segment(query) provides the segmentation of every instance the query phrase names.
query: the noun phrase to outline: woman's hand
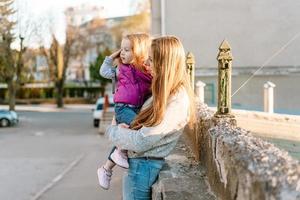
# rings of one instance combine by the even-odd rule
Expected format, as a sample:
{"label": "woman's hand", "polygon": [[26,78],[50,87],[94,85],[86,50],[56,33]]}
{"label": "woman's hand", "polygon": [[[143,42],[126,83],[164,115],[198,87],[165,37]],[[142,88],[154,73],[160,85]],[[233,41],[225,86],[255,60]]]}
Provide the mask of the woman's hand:
{"label": "woman's hand", "polygon": [[120,49],[116,51],[109,56],[110,58],[114,60],[119,57],[120,57],[121,49]]}
{"label": "woman's hand", "polygon": [[128,130],[129,127],[130,126],[124,123],[120,123],[122,124],[117,125],[122,128],[127,128]]}
{"label": "woman's hand", "polygon": [[[118,125],[119,127],[124,128],[129,128],[129,125],[125,124],[126,123],[122,123]],[[114,115],[111,123],[111,125],[117,125],[116,120]]]}

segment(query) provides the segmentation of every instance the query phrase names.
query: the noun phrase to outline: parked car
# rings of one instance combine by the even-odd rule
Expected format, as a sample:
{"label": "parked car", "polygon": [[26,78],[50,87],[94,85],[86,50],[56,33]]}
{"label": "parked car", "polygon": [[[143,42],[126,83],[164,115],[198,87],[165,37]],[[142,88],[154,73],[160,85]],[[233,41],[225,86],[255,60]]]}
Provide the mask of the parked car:
{"label": "parked car", "polygon": [[[94,127],[98,127],[101,121],[103,111],[103,107],[105,98],[103,97],[99,97],[97,101],[93,110],[93,121]],[[108,108],[111,112],[113,109],[114,105],[113,101],[113,97],[109,97],[108,100],[109,98],[109,108]]]}
{"label": "parked car", "polygon": [[11,126],[17,124],[19,120],[18,117],[17,113],[14,111],[4,110],[0,110],[0,126],[2,127],[6,127]]}

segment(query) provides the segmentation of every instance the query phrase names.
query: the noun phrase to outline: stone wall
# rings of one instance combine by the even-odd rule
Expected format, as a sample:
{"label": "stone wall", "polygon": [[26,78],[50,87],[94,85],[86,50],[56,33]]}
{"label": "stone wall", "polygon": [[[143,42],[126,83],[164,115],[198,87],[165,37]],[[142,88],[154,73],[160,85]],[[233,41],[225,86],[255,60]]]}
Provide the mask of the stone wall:
{"label": "stone wall", "polygon": [[298,161],[292,159],[287,152],[279,149],[273,145],[258,138],[253,137],[249,131],[236,127],[236,122],[234,118],[217,118],[211,114],[204,114],[209,112],[205,105],[199,105],[199,120],[198,129],[194,131],[195,136],[199,134],[196,146],[199,146],[200,152],[199,156],[200,162],[207,170],[208,181],[212,190],[216,195],[218,199],[265,200],[279,199],[286,200],[300,199],[300,166]]}
{"label": "stone wall", "polygon": [[[241,200],[296,200],[300,199],[300,167],[299,162],[291,158],[286,151],[280,150],[272,144],[255,137],[249,132],[236,126],[236,120],[229,116],[226,118],[216,118],[206,105],[198,104],[198,123],[194,130],[186,129],[185,147],[181,141],[178,145],[174,153],[167,157],[167,165],[160,173],[158,181],[153,187],[153,200],[159,200],[174,199],[178,200],[185,199],[215,199],[230,200],[234,199]],[[187,153],[190,148],[193,153]]]}

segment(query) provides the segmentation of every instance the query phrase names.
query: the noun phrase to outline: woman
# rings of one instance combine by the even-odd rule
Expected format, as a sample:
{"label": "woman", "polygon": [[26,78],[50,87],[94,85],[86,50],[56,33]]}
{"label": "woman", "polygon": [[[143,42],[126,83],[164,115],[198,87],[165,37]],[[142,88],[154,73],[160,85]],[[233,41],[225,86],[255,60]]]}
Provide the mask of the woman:
{"label": "woman", "polygon": [[153,40],[151,46],[149,59],[148,60],[153,78],[152,83],[152,97],[145,102],[142,109],[130,126],[130,130],[121,125],[112,125],[108,127],[106,132],[113,144],[122,148],[128,150],[129,164],[128,174],[124,177],[123,184],[123,200],[144,199],[151,199],[151,185],[155,182],[160,171],[164,163],[164,159],[174,148],[186,124],[192,124],[195,120],[195,113],[193,97],[193,92],[191,88],[190,83],[185,64],[185,54],[184,49],[179,39],[173,36],[165,36]]}

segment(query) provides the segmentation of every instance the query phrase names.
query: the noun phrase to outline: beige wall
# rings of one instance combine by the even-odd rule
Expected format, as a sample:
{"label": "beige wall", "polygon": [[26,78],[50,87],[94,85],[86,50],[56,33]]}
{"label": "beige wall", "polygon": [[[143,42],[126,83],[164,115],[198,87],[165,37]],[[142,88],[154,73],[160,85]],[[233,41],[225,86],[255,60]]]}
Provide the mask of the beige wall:
{"label": "beige wall", "polygon": [[[266,66],[300,66],[300,58],[299,54],[300,50],[300,1],[290,0],[281,1],[275,0],[255,0],[251,1],[231,0],[189,0],[185,1],[181,0],[152,0],[152,33],[155,34],[161,33],[161,1],[165,2],[164,17],[165,15],[165,30],[166,34],[176,35],[181,39],[187,51],[193,52],[196,60],[196,67],[202,68],[205,67],[217,67],[217,62],[216,57],[218,52],[218,48],[224,37],[228,40],[232,48],[232,53],[234,57],[233,63],[233,67],[239,66],[242,67],[253,66],[257,69],[263,64],[292,38],[299,33],[298,37],[293,41]],[[237,107],[261,110],[263,109],[263,84],[268,81],[276,83],[275,94],[275,112],[295,113],[300,114],[300,73],[291,73],[288,75],[257,75],[241,90],[233,97],[232,102],[233,106]],[[233,76],[232,90],[235,91],[251,74],[243,75]],[[217,96],[216,77],[206,76],[202,76],[196,77],[207,83],[215,83],[214,96],[216,104]]]}
{"label": "beige wall", "polygon": [[160,1],[158,0],[151,0],[151,20],[152,22],[151,27],[151,31],[152,35],[160,35],[161,33],[161,8]]}
{"label": "beige wall", "polygon": [[[227,38],[233,49],[234,62],[233,66],[260,66],[273,54],[300,31],[300,1],[294,0],[286,0],[282,1],[276,0],[255,0],[251,1],[231,0],[165,0],[152,0],[152,13],[153,19],[152,28],[152,32],[156,34],[161,32],[160,12],[161,14],[160,2],[165,1],[165,24],[166,34],[171,34],[179,36],[182,40],[185,46],[187,51],[192,51],[195,55],[199,67],[207,66],[209,67],[216,66],[216,61],[217,49],[223,39]],[[300,65],[300,58],[299,54],[300,48],[300,36],[287,48],[272,61],[268,65],[284,66],[287,65]]]}

